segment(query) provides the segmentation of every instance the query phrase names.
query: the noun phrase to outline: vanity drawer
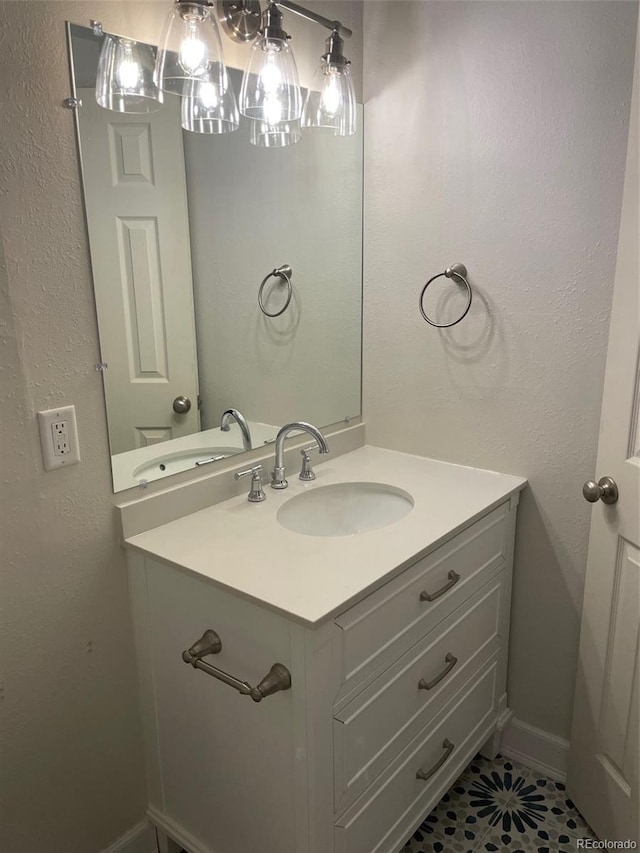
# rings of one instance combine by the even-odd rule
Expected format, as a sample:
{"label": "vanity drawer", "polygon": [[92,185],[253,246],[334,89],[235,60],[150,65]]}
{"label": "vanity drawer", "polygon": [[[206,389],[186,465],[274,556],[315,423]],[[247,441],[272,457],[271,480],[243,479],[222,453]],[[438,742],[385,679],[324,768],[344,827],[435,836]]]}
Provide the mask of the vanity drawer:
{"label": "vanity drawer", "polygon": [[[453,699],[438,717],[417,735],[375,784],[360,797],[334,825],[335,853],[390,853],[398,847],[420,817],[432,807],[472,756],[475,750],[489,734],[496,717],[497,687],[497,662],[494,657],[475,677],[467,690]],[[417,777],[419,770],[428,777],[424,780]]]}
{"label": "vanity drawer", "polygon": [[500,646],[499,634],[503,587],[503,573],[501,573],[424,638],[338,712],[334,714],[334,787],[336,812],[349,805],[376,778],[416,731],[423,728],[465,682]]}
{"label": "vanity drawer", "polygon": [[391,645],[398,643],[409,648],[478,589],[506,562],[509,503],[505,502],[395,578],[335,619],[335,623],[341,631],[342,657],[342,688],[338,698],[343,699],[367,677],[388,664],[398,653],[398,649],[392,650]]}

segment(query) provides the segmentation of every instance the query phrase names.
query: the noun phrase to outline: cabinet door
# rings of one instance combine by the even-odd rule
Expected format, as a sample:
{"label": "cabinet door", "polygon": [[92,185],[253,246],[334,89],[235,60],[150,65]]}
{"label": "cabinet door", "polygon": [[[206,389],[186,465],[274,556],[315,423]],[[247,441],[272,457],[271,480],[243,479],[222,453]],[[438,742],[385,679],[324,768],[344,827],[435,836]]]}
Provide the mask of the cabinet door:
{"label": "cabinet door", "polygon": [[222,639],[222,652],[206,659],[214,665],[255,686],[277,661],[291,668],[291,642],[288,623],[281,618],[173,568],[147,560],[147,581],[150,631],[150,653],[155,696],[158,762],[161,776],[162,803],[151,803],[172,824],[182,828],[205,850],[215,853],[246,853],[257,849],[264,853],[296,853],[293,720],[295,699],[293,689],[270,696],[259,703],[182,661],[181,654],[208,629],[214,629]]}

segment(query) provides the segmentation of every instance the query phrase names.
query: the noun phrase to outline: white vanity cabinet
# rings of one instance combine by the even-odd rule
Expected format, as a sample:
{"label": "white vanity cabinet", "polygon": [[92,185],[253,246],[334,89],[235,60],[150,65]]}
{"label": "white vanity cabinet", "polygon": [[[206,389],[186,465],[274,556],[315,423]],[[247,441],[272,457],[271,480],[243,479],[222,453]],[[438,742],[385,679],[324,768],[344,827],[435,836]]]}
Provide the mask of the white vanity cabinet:
{"label": "white vanity cabinet", "polygon": [[[312,625],[202,576],[189,565],[135,541],[129,557],[144,723],[150,804],[149,816],[162,832],[192,853],[395,853],[474,755],[508,719],[505,685],[514,531],[519,490],[514,488],[461,529],[390,569],[384,579],[326,619]],[[205,660],[254,686],[277,661],[291,671],[292,687],[257,702],[183,661],[181,654],[209,628],[221,638],[222,650]],[[214,540],[198,544],[201,565],[223,559]],[[257,548],[266,573],[270,558]]]}

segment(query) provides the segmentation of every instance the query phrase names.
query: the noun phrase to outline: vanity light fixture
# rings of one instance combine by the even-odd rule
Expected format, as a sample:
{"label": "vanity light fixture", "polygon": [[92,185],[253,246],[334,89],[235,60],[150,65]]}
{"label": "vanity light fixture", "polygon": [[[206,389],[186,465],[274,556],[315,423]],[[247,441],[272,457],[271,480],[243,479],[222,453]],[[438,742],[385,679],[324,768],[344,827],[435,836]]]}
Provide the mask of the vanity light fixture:
{"label": "vanity light fixture", "polygon": [[148,113],[161,109],[164,97],[153,81],[155,61],[153,50],[149,45],[118,36],[105,35],[99,59],[95,90],[97,103],[104,108],[123,113]]}
{"label": "vanity light fixture", "polygon": [[263,14],[263,26],[259,33],[259,37],[252,46],[249,60],[243,77],[240,95],[240,111],[242,115],[271,125],[298,120],[302,113],[302,99],[295,60],[287,42],[290,37],[282,27],[282,14],[274,1],[269,3]]}
{"label": "vanity light fixture", "polygon": [[352,78],[350,71],[350,61],[346,59],[343,53],[343,41],[338,30],[334,30],[326,40],[326,54],[322,56],[321,65],[316,71],[305,101],[302,118],[302,127],[331,128],[336,136],[347,136],[355,134],[355,122],[356,104]]}
{"label": "vanity light fixture", "polygon": [[166,23],[157,53],[154,78],[156,84],[162,91],[187,97],[194,82],[210,83],[220,98],[228,88],[229,82],[220,36],[213,8],[205,2],[190,2],[186,0],[175,0]]}
{"label": "vanity light fixture", "polygon": [[[344,38],[350,38],[353,32],[336,20],[331,20],[308,10],[289,0],[270,0],[261,17],[259,0],[217,0],[217,7],[209,0],[174,0],[154,62],[152,47],[124,38],[105,34],[99,67],[95,98],[102,107],[122,112],[150,112],[162,106],[164,92],[182,96],[182,127],[191,132],[218,134],[234,131],[239,127],[239,113],[250,119],[250,143],[262,147],[282,147],[297,143],[301,137],[301,128],[329,128],[337,137],[355,134],[355,98],[349,63],[343,52]],[[326,48],[303,107],[296,63],[288,43],[290,36],[283,30],[281,7],[330,30]],[[255,40],[242,81],[239,111],[224,60],[217,17],[230,38],[243,44]]]}
{"label": "vanity light fixture", "polygon": [[[353,32],[338,21],[333,21],[308,10],[289,0],[269,0],[269,4],[263,15],[263,25],[257,42],[253,45],[250,59],[243,77],[240,101],[240,113],[260,122],[260,127],[251,129],[251,141],[255,144],[274,144],[258,140],[276,140],[275,145],[285,145],[298,141],[297,129],[280,134],[277,129],[300,119],[302,128],[330,128],[337,137],[355,134],[355,97],[349,62],[343,54],[344,38],[350,38]],[[331,34],[326,41],[326,50],[308,93],[303,110],[299,111],[300,94],[294,57],[287,43],[289,37],[282,27],[282,15],[278,7],[295,13],[330,30]],[[256,0],[242,0],[232,3],[227,0],[219,0],[219,14],[230,37],[238,41],[250,41],[248,28],[256,15]],[[277,128],[266,132],[266,126],[273,127]]]}

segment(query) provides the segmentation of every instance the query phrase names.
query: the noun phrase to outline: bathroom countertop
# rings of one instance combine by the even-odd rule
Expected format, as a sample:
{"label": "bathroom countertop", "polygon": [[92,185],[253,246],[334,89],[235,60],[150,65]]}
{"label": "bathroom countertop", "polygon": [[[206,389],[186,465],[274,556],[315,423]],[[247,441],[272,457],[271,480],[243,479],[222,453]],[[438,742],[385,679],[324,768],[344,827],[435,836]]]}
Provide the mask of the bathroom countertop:
{"label": "bathroom countertop", "polygon": [[[476,469],[370,446],[366,446],[326,462],[315,462],[316,481],[301,483],[296,472],[290,472],[288,489],[280,491],[265,487],[267,501],[250,504],[244,494],[126,539],[125,546],[212,582],[308,626],[315,626],[337,614],[485,513],[525,487],[525,478]],[[349,536],[321,537],[293,533],[279,524],[275,515],[285,502],[304,491],[339,482],[371,482],[392,485],[409,493],[415,502],[412,510],[402,519],[385,527]]]}

